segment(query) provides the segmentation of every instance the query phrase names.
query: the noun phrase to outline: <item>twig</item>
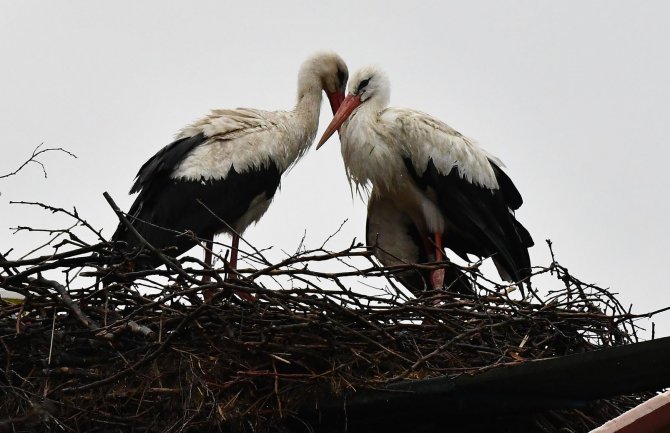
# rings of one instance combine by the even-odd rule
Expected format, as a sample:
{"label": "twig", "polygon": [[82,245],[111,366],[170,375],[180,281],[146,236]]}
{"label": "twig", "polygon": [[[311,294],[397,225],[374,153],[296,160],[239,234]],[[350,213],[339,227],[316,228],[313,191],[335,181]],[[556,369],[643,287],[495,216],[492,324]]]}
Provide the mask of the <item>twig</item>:
{"label": "twig", "polygon": [[97,331],[100,327],[97,323],[88,317],[72,299],[64,286],[55,281],[46,279],[41,276],[36,279],[36,283],[39,285],[50,287],[56,290],[60,295],[64,303],[75,315],[83,325],[93,331]]}
{"label": "twig", "polygon": [[15,175],[21,171],[25,167],[29,164],[32,163],[39,165],[41,168],[45,178],[47,178],[47,173],[44,164],[36,158],[39,156],[46,153],[55,151],[62,152],[74,158],[77,158],[76,155],[69,151],[59,147],[57,148],[48,148],[40,149],[44,143],[40,143],[33,151],[30,157],[25,161],[17,168],[13,171],[4,175],[0,175],[0,179],[6,178]]}

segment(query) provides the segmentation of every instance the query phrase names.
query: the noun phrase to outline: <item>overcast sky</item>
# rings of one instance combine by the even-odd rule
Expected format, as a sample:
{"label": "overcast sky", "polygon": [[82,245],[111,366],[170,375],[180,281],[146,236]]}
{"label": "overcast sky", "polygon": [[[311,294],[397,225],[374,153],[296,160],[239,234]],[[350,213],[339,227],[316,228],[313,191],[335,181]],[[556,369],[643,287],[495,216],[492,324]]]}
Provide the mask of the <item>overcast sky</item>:
{"label": "overcast sky", "polygon": [[[214,108],[251,107],[269,109],[291,109],[295,101],[297,68],[314,50],[335,49],[353,70],[373,62],[383,67],[392,81],[392,105],[412,107],[437,116],[502,159],[526,202],[517,215],[537,241],[531,255],[535,264],[549,264],[549,255],[543,239],[552,238],[559,261],[579,278],[616,290],[638,313],[670,305],[670,291],[667,286],[670,232],[668,223],[670,174],[667,169],[670,117],[670,3],[659,1],[500,1],[436,2],[286,1],[276,2],[168,1],[32,1],[0,2],[0,123],[2,150],[0,175],[14,170],[39,143],[72,151],[78,159],[55,153],[43,157],[49,176],[46,180],[35,165],[0,183],[0,251],[16,248],[15,257],[34,248],[42,237],[11,234],[10,226],[61,227],[60,221],[36,210],[9,204],[9,200],[31,200],[79,210],[87,220],[110,236],[117,221],[101,195],[106,190],[126,210],[134,199],[127,194],[135,174],[144,161],[169,142],[178,129]],[[279,249],[294,250],[306,229],[308,245],[317,246],[346,219],[350,219],[331,246],[343,247],[364,235],[365,205],[349,193],[336,138],[317,152],[310,152],[285,178],[271,208],[259,224],[247,231],[247,238],[259,247],[274,245]],[[670,313],[657,317],[657,335],[670,335]],[[320,132],[331,118],[324,102]]]}

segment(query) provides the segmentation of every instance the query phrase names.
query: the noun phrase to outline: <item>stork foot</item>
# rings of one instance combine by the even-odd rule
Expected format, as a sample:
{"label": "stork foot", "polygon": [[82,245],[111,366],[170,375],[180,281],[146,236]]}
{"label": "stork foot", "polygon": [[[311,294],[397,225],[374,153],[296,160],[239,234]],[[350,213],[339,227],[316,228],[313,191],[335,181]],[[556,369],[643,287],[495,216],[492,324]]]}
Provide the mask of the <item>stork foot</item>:
{"label": "stork foot", "polygon": [[445,270],[444,268],[438,269],[430,272],[430,278],[431,286],[433,290],[442,290],[444,286],[445,274]]}
{"label": "stork foot", "polygon": [[217,292],[216,289],[210,289],[212,288],[203,290],[203,296],[205,303],[211,303],[213,299]]}
{"label": "stork foot", "polygon": [[[256,300],[255,296],[247,292],[239,290],[233,290],[234,294],[240,298],[248,302],[252,302]],[[244,283],[237,275],[233,274],[229,274],[225,280],[226,283],[238,285],[243,285]]]}

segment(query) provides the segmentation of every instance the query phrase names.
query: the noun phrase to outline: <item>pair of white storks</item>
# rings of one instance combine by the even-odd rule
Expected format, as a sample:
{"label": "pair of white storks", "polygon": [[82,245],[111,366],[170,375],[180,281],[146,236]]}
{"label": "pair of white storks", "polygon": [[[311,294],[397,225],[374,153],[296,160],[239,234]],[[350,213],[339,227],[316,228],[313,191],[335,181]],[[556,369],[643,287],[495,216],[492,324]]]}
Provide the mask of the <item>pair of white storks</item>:
{"label": "pair of white storks", "polygon": [[[280,183],[282,174],[304,154],[316,137],[323,90],[328,97],[334,116],[317,148],[339,129],[343,156],[348,176],[357,186],[371,187],[366,234],[368,244],[383,265],[442,261],[444,246],[468,261],[468,255],[492,258],[502,278],[518,282],[530,274],[528,248],[534,244],[529,233],[515,218],[513,213],[523,202],[511,179],[502,170],[500,161],[447,125],[428,115],[414,110],[388,107],[390,84],[385,74],[375,66],[358,70],[349,84],[349,94],[345,97],[348,70],[343,60],[335,53],[319,53],[305,61],[299,71],[297,104],[292,111],[266,111],[251,109],[217,110],[181,130],[173,142],[159,151],[140,168],[130,193],[139,193],[127,215],[133,226],[148,243],[176,257],[197,244],[196,237],[207,241],[206,262],[211,261],[211,241],[216,234],[225,232],[232,235],[230,267],[236,267],[239,235],[265,213]],[[404,285],[418,295],[424,288],[440,288],[449,283],[442,268],[422,278],[400,276]],[[137,253],[143,245],[122,223],[111,238],[115,241],[125,241],[125,253]],[[149,261],[138,265],[153,267],[161,263]]]}

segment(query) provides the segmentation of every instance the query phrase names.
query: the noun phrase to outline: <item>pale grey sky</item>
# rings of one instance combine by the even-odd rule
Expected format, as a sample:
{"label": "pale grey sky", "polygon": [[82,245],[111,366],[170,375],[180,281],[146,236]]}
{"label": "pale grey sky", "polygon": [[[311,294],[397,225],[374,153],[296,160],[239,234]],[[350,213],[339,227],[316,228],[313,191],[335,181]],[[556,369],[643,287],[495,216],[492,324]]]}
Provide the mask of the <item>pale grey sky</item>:
{"label": "pale grey sky", "polygon": [[[383,67],[392,81],[392,105],[412,107],[433,114],[482,144],[506,163],[507,170],[526,200],[517,216],[537,240],[531,254],[535,264],[550,263],[544,239],[552,238],[559,260],[581,279],[614,289],[639,312],[670,305],[666,273],[670,232],[666,217],[670,211],[667,130],[670,123],[670,4],[662,1],[502,1],[436,2],[284,1],[280,2],[164,1],[32,1],[0,2],[0,123],[2,151],[0,175],[13,170],[39,144],[70,149],[79,159],[54,154],[43,157],[50,178],[44,179],[37,167],[29,167],[19,175],[0,182],[0,250],[28,251],[38,243],[37,236],[13,235],[9,227],[20,225],[61,227],[60,221],[35,210],[7,204],[11,200],[41,201],[68,208],[74,206],[93,224],[110,236],[117,220],[100,194],[107,190],[125,210],[133,200],[126,194],[140,165],[170,140],[179,128],[214,108],[246,106],[269,109],[290,109],[294,104],[297,69],[306,56],[317,50],[333,49],[343,57],[352,71],[371,62]],[[318,152],[310,152],[284,179],[281,191],[263,220],[245,236],[257,245],[294,250],[306,229],[308,245],[319,245],[346,218],[350,219],[331,247],[347,246],[353,237],[364,238],[365,206],[358,198],[352,200],[335,139]],[[670,313],[657,317],[657,334],[670,336]],[[320,132],[331,118],[324,104]]]}

